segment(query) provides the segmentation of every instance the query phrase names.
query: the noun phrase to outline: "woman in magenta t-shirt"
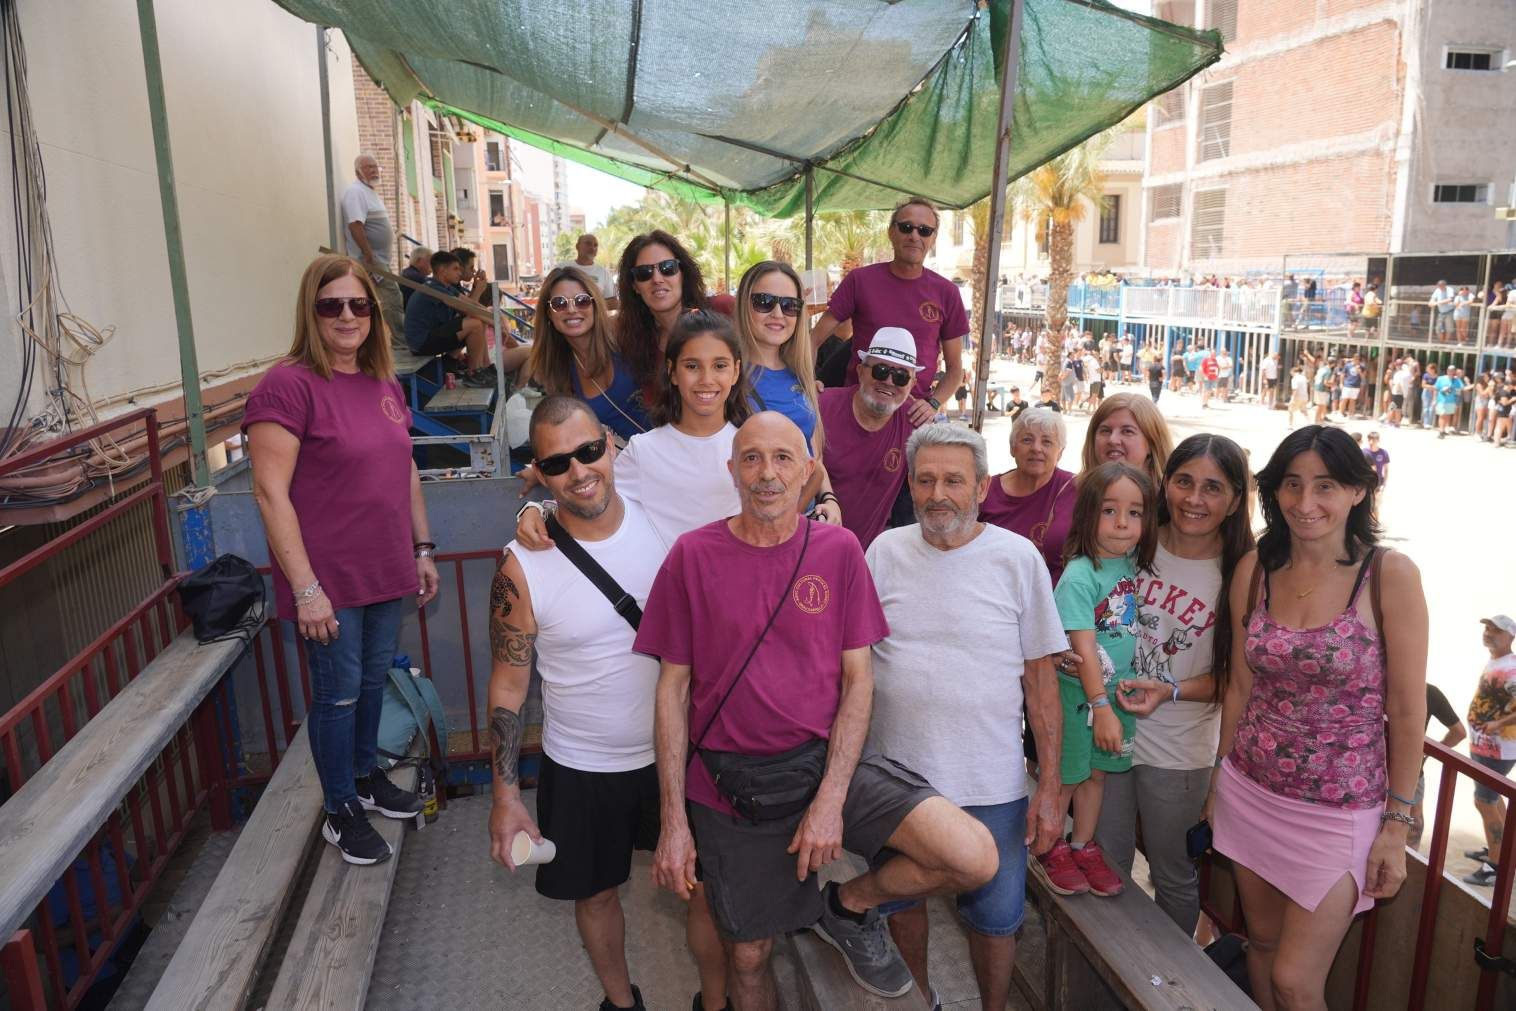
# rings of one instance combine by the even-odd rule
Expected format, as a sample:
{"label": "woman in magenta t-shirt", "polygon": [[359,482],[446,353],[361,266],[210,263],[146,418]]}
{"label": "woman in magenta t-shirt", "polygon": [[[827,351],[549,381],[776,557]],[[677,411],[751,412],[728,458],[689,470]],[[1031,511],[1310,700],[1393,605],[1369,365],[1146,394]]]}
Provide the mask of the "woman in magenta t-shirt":
{"label": "woman in magenta t-shirt", "polygon": [[344,256],[319,256],[304,272],[297,301],[295,336],[288,357],[269,370],[249,397],[242,427],[248,438],[256,499],[268,538],[278,615],[295,623],[306,646],[311,676],[311,698],[306,726],[327,812],[322,834],[353,864],[373,864],[389,858],[390,847],[367,822],[367,809],[398,818],[412,817],[421,808],[417,796],[394,787],[378,769],[377,738],[384,686],[393,659],[405,598],[419,591],[423,607],[436,594],[438,582],[419,477],[411,457],[408,409],[392,368],[388,337],[371,279],[357,262]]}
{"label": "woman in magenta t-shirt", "polygon": [[1014,422],[1011,435],[1011,452],[1017,466],[991,479],[988,493],[980,509],[979,520],[997,525],[1029,539],[1042,555],[1055,585],[1063,570],[1063,548],[1071,528],[1075,496],[1073,474],[1056,466],[1066,446],[1067,433],[1062,415],[1049,409],[1035,408],[1023,412]]}

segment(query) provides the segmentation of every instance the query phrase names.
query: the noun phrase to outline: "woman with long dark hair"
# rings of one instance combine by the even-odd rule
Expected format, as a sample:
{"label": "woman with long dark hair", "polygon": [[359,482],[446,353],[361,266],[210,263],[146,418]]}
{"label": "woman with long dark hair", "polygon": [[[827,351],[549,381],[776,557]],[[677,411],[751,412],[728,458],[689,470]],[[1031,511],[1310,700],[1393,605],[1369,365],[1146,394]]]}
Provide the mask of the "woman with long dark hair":
{"label": "woman with long dark hair", "polygon": [[621,254],[618,267],[618,292],[620,299],[616,336],[618,349],[643,392],[645,405],[651,410],[659,394],[664,349],[675,322],[686,311],[708,308],[705,283],[699,267],[686,249],[669,233],[656,229],[631,239]]}
{"label": "woman with long dark hair", "polygon": [[1354,915],[1397,893],[1406,877],[1405,848],[1424,735],[1428,616],[1419,573],[1408,557],[1379,547],[1374,508],[1377,475],[1355,442],[1342,430],[1313,424],[1286,437],[1256,479],[1266,527],[1255,551],[1243,557],[1231,581],[1233,661],[1223,706],[1217,764],[1205,810],[1214,829],[1214,848],[1232,860],[1249,933],[1248,963],[1253,995],[1260,1007],[1323,1008],[1326,976]]}
{"label": "woman with long dark hair", "polygon": [[563,265],[552,270],[544,280],[534,319],[533,343],[526,367],[527,375],[548,394],[567,394],[585,399],[600,421],[624,440],[653,427],[638,392],[637,383],[629,366],[616,350],[611,333],[611,319],[600,291],[592,278],[575,265]]}
{"label": "woman with long dark hair", "polygon": [[1138,820],[1159,906],[1188,934],[1194,933],[1199,914],[1198,876],[1186,848],[1186,832],[1198,821],[1209,787],[1219,731],[1220,707],[1229,679],[1232,640],[1228,594],[1229,577],[1242,557],[1255,548],[1247,456],[1235,442],[1220,435],[1198,434],[1185,439],[1168,457],[1158,498],[1159,535],[1153,566],[1138,573],[1136,679],[1127,683],[1128,693],[1116,696],[1120,706],[1138,715],[1132,771],[1107,775],[1097,839],[1113,861],[1131,874]]}

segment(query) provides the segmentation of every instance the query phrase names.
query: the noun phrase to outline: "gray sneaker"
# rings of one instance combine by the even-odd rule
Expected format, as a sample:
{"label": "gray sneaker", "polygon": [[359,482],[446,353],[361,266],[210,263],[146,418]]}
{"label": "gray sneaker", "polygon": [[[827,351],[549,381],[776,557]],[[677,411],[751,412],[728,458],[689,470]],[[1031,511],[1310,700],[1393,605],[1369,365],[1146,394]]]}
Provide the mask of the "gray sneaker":
{"label": "gray sneaker", "polygon": [[890,939],[884,921],[875,909],[870,909],[862,924],[831,913],[830,891],[837,886],[831,883],[824,899],[822,917],[809,928],[843,955],[850,975],[861,988],[881,997],[892,998],[902,996],[912,989],[914,981],[909,969]]}

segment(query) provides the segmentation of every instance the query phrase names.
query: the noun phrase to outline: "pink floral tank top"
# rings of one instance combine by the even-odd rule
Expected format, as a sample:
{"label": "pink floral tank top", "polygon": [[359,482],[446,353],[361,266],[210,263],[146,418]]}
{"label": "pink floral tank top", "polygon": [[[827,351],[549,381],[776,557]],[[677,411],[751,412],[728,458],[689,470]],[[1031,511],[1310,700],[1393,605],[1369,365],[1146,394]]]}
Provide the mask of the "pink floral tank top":
{"label": "pink floral tank top", "polygon": [[1328,624],[1304,630],[1279,625],[1268,612],[1268,578],[1266,573],[1264,599],[1249,616],[1246,627],[1245,653],[1253,675],[1252,691],[1237,729],[1231,760],[1235,769],[1265,788],[1286,797],[1345,808],[1365,808],[1383,804],[1387,788],[1386,746],[1384,717],[1385,668],[1382,639],[1358,617],[1357,604],[1375,553],[1371,551],[1359,570],[1347,607]]}

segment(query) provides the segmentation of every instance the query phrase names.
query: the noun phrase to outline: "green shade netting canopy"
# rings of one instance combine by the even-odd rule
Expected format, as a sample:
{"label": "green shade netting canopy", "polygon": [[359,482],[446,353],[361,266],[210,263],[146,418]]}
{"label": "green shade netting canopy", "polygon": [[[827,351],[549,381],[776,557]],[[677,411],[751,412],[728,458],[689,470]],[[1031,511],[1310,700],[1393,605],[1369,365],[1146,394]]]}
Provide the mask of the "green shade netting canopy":
{"label": "green shade netting canopy", "polygon": [[[978,201],[991,189],[1000,89],[998,58],[1009,23],[1010,0],[980,6],[966,0],[513,0],[422,3],[411,0],[275,0],[303,20],[341,29],[366,70],[401,107],[415,100],[535,146],[647,187],[698,200],[727,200],[776,218],[804,212],[806,169],[812,169],[816,211],[889,208],[911,193],[957,209]],[[1217,33],[1180,27],[1091,0],[1025,0],[1009,174],[1014,179],[1106,127],[1218,60],[1223,50]]]}

